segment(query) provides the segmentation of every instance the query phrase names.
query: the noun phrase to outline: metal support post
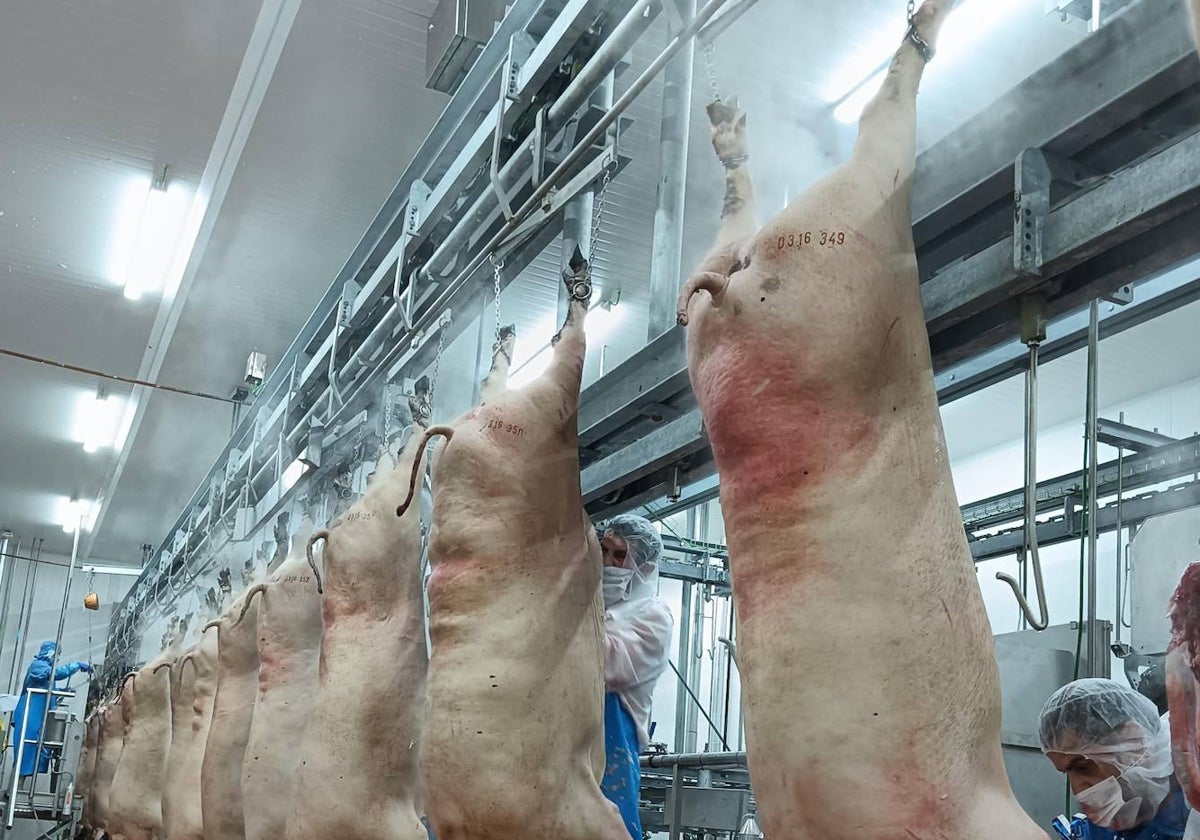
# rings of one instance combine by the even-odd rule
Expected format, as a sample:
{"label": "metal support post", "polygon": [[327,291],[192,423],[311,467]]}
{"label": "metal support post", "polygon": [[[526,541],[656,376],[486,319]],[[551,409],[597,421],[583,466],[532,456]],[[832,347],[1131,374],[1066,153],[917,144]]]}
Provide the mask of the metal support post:
{"label": "metal support post", "polygon": [[0,660],[3,655],[3,649],[6,639],[7,622],[9,610],[9,598],[16,558],[19,553],[20,541],[14,542],[12,531],[4,531],[0,536]]}
{"label": "metal support post", "polygon": [[673,766],[671,787],[672,799],[671,814],[668,822],[669,834],[669,840],[679,840],[681,835],[682,809],[682,765],[677,763]]}
{"label": "metal support post", "polygon": [[[569,261],[577,246],[589,262],[596,259],[592,246],[595,241],[596,231],[592,229],[596,195],[590,192],[583,192],[568,202],[564,208],[562,239],[562,250],[560,258],[560,273],[569,272]],[[615,79],[611,72],[601,83],[588,101],[588,105],[602,108],[606,111],[612,107]],[[557,324],[561,324],[566,316],[570,300],[565,284],[558,283]],[[593,289],[595,285],[594,277],[595,264],[590,266],[593,278]]]}
{"label": "metal support post", "polygon": [[[71,557],[64,586],[59,618],[55,638],[55,645],[50,664],[50,681],[45,705],[42,714],[42,719],[34,759],[34,780],[36,778],[45,741],[46,728],[55,694],[55,676],[58,665],[65,622],[65,617],[68,606],[73,574],[77,564],[80,536],[83,518],[80,514],[75,522]],[[31,781],[31,798],[35,784]],[[23,732],[19,737],[23,739]]]}
{"label": "metal support post", "polygon": [[1098,442],[1096,434],[1098,415],[1098,320],[1099,300],[1093,299],[1090,305],[1090,320],[1087,365],[1087,401],[1088,497],[1086,501],[1088,515],[1087,522],[1087,606],[1088,672],[1090,676],[1099,676],[1102,672],[1099,661],[1109,653],[1101,649],[1097,605],[1097,533],[1096,520],[1098,512],[1097,493]]}
{"label": "metal support post", "polygon": [[15,693],[20,681],[19,662],[24,661],[24,655],[28,645],[29,626],[33,610],[32,605],[32,594],[35,590],[39,567],[37,560],[41,551],[40,541],[36,553],[31,551],[31,558],[27,563],[27,572],[20,613],[18,620],[21,626],[10,670],[9,681],[9,693]]}
{"label": "metal support post", "polygon": [[[1123,464],[1124,448],[1118,445],[1118,464],[1116,510],[1116,526],[1115,533],[1116,555],[1115,619],[1115,635],[1114,644],[1119,645],[1122,640],[1123,589],[1123,568],[1124,562],[1122,546],[1123,538],[1122,506],[1123,498]],[[1124,411],[1119,414],[1119,422],[1124,423]]]}
{"label": "metal support post", "polygon": [[688,713],[690,708],[686,681],[691,655],[690,647],[692,634],[690,627],[692,611],[693,584],[684,581],[682,588],[682,604],[680,614],[680,626],[678,652],[678,659],[681,672],[681,679],[677,690],[674,744],[675,751],[680,753],[689,751],[685,746]]}
{"label": "metal support post", "polygon": [[[658,193],[654,219],[650,288],[648,340],[653,340],[675,325],[681,266],[694,57],[694,44],[688,44],[668,64],[664,72],[663,111],[660,133]],[[688,21],[696,16],[697,0],[678,0],[681,12]]]}

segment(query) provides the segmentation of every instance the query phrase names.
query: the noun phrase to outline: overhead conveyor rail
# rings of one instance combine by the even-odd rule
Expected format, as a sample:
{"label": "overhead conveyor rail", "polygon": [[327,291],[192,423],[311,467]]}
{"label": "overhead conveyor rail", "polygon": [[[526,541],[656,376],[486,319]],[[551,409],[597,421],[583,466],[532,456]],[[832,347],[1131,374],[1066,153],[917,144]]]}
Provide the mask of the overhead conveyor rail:
{"label": "overhead conveyor rail", "polygon": [[[438,339],[451,340],[471,318],[446,317],[490,303],[493,273],[482,252],[494,241],[503,254],[502,289],[560,232],[562,205],[623,165],[620,120],[594,144],[576,147],[606,112],[585,105],[592,84],[620,66],[625,52],[663,7],[647,0],[516,0],[329,290],[261,390],[255,404],[114,617],[109,636],[118,663],[146,606],[195,578],[224,543],[264,528],[289,495],[283,473],[297,458],[318,471],[329,468],[371,418],[367,408],[400,399],[400,388],[383,388],[403,371],[422,371],[434,360]],[[1200,70],[1184,11],[1175,0],[1144,0],[1028,78],[986,111],[920,155],[914,185],[915,234],[938,385],[943,398],[958,397],[1022,369],[1009,352],[1021,295],[1035,288],[1046,295],[1051,319],[1200,253],[1200,134]],[[632,510],[713,474],[712,458],[688,383],[684,333],[669,330],[583,392],[579,410],[582,481],[589,512],[598,516]],[[1157,294],[1158,310],[1132,295],[1143,316],[1196,298],[1197,283]],[[524,220],[509,218],[568,159],[559,184]],[[567,57],[578,70],[574,79],[561,75]]]}
{"label": "overhead conveyor rail", "polygon": [[490,254],[504,261],[497,285],[501,291],[559,234],[564,204],[618,174],[629,159],[622,151],[623,107],[654,78],[666,60],[690,43],[703,23],[728,21],[753,5],[746,1],[717,16],[726,0],[709,0],[610,110],[587,104],[595,88],[626,65],[624,56],[662,10],[664,0],[516,0],[315,312],[259,392],[254,406],[112,619],[109,656],[119,670],[135,639],[134,629],[149,604],[167,601],[203,573],[226,544],[259,531],[283,508],[296,483],[286,473],[297,462],[309,468],[308,480],[347,456],[347,447],[403,397],[399,375],[427,369],[441,345],[454,339],[493,296]]}
{"label": "overhead conveyor rail", "polygon": [[[1127,285],[1137,306],[1139,282],[1200,253],[1200,68],[1184,7],[1171,0],[1144,0],[1031,76],[980,115],[919,155],[914,185],[915,237],[938,390],[959,397],[1024,369],[1012,356],[1021,296],[1035,289],[1047,296],[1047,317],[1054,319],[1098,297],[1118,296]],[[715,469],[688,383],[685,340],[681,330],[668,331],[582,393],[580,408],[580,437],[585,501],[594,516],[631,510],[712,475]],[[1195,299],[1199,290],[1193,276],[1183,288],[1157,293],[1157,307],[1145,307],[1142,318]],[[1005,351],[972,368],[969,360],[1002,347]],[[1077,347],[1077,335],[1060,345],[1062,351]],[[1017,228],[1013,223],[1018,206],[1024,211]]]}

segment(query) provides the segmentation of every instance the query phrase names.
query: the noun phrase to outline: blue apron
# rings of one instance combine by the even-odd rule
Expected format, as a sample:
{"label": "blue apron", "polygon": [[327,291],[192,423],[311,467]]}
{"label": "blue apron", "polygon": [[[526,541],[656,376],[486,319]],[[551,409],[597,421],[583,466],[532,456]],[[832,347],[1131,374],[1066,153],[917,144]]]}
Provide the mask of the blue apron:
{"label": "blue apron", "polygon": [[632,840],[642,840],[643,836],[639,809],[640,791],[639,742],[636,724],[631,716],[621,703],[617,692],[607,692],[605,697],[604,726],[606,764],[601,786],[604,796],[617,806]]}
{"label": "blue apron", "polygon": [[1142,826],[1122,832],[1116,832],[1111,829],[1086,823],[1083,834],[1084,840],[1179,840],[1183,837],[1190,810],[1180,787],[1176,781],[1172,779],[1172,788],[1166,801],[1152,820]]}

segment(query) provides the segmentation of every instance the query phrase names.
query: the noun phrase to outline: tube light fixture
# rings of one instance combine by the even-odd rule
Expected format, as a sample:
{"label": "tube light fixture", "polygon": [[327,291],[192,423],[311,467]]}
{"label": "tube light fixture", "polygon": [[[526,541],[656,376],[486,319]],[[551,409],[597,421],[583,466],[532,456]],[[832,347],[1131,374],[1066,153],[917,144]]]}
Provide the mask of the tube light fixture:
{"label": "tube light fixture", "polygon": [[118,201],[116,228],[114,232],[110,271],[115,282],[124,287],[124,294],[127,299],[136,300],[146,293],[161,291],[173,264],[191,203],[192,194],[182,183],[168,183],[165,166],[157,178],[141,176],[131,179]]}
{"label": "tube light fixture", "polygon": [[125,414],[126,401],[120,397],[110,396],[102,390],[95,392],[87,392],[80,395],[76,410],[74,428],[74,439],[83,444],[84,452],[93,453],[100,449],[114,446],[119,438]]}
{"label": "tube light fixture", "polygon": [[136,577],[140,576],[143,570],[139,567],[113,566],[87,565],[83,565],[76,571],[91,574],[95,574],[119,576],[129,576]]}
{"label": "tube light fixture", "polygon": [[99,510],[99,505],[90,500],[80,500],[76,498],[60,497],[57,507],[56,520],[65,533],[71,534],[78,527],[85,531],[89,531],[94,527]]}
{"label": "tube light fixture", "polygon": [[[839,96],[834,92],[834,117],[839,122],[849,124],[858,120],[866,106],[880,89],[885,78],[895,44],[894,39],[885,51],[872,42],[873,52],[861,51],[855,54],[854,60],[836,73],[828,89],[845,91]],[[961,0],[947,19],[939,36],[937,59],[940,66],[953,62],[961,55],[981,36],[998,25],[1005,17],[1036,0],[1007,0],[1001,3],[994,0]],[[863,80],[846,90],[845,79],[855,77]]]}

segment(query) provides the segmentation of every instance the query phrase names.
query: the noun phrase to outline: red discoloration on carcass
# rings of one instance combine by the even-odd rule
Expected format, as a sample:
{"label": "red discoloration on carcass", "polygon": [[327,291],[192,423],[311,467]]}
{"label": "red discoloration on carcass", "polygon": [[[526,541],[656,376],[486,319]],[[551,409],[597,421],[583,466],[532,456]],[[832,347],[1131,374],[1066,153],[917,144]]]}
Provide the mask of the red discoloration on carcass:
{"label": "red discoloration on carcass", "polygon": [[795,513],[796,493],[835,474],[851,474],[873,455],[878,434],[866,404],[852,393],[853,385],[830,382],[805,368],[803,349],[749,335],[742,342],[720,344],[698,366],[692,381],[706,418],[715,458],[722,478],[723,497],[734,507],[754,506],[766,517],[772,511]]}
{"label": "red discoloration on carcass", "polygon": [[1200,663],[1197,656],[1197,650],[1200,643],[1200,562],[1190,564],[1185,571],[1171,600],[1170,609],[1172,632],[1166,663],[1166,675],[1174,767],[1181,785],[1190,802],[1200,802],[1200,724],[1197,697],[1200,692]]}

